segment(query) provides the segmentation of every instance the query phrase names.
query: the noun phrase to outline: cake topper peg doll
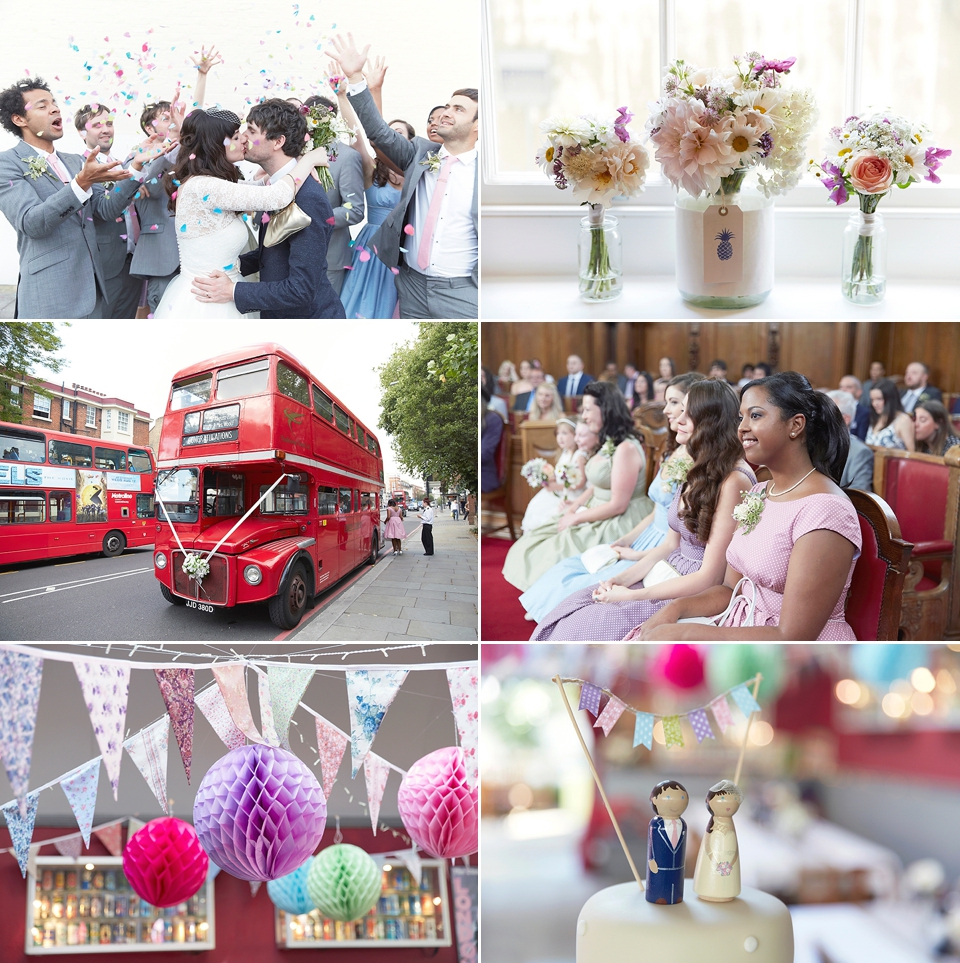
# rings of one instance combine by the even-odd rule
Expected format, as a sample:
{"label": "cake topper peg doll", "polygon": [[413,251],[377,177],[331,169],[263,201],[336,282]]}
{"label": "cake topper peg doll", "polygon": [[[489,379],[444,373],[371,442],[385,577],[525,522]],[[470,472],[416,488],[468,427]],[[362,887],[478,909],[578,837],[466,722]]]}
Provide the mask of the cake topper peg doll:
{"label": "cake topper peg doll", "polygon": [[685,848],[687,826],[681,815],[686,809],[690,798],[683,785],[674,780],[665,780],[656,785],[649,796],[656,816],[649,823],[647,841],[647,861],[645,897],[647,901],[663,904],[682,903]]}
{"label": "cake topper peg doll", "polygon": [[698,854],[694,876],[693,887],[699,898],[708,901],[721,902],[734,900],[741,892],[739,856],[736,832],[732,818],[742,803],[743,795],[736,783],[725,779],[711,787],[706,796],[706,805],[711,814]]}

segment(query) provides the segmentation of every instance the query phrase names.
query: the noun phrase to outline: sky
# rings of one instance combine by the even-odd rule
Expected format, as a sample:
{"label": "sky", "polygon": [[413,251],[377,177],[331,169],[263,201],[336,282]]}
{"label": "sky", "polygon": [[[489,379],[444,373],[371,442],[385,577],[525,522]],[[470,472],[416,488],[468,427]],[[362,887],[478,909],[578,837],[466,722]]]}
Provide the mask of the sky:
{"label": "sky", "polygon": [[398,473],[413,481],[408,472],[401,472],[388,435],[379,426],[381,388],[376,368],[385,363],[396,347],[417,339],[417,322],[397,320],[309,321],[238,321],[229,323],[185,321],[159,323],[103,320],[56,325],[64,346],[59,354],[68,362],[57,375],[39,368],[35,374],[54,383],[70,385],[76,383],[132,403],[139,409],[148,411],[152,420],[164,414],[173,374],[193,364],[245,346],[272,341],[288,349],[365,424],[375,432],[383,451],[385,478]]}

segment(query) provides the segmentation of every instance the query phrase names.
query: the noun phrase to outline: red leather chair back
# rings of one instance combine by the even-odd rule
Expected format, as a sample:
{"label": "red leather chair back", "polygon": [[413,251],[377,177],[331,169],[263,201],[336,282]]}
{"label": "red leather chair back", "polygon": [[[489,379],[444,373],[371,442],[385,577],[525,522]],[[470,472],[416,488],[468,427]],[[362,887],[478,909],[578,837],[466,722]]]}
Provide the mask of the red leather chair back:
{"label": "red leather chair back", "polygon": [[937,541],[944,539],[945,520],[948,498],[949,470],[946,465],[914,460],[906,458],[892,458],[887,460],[887,471],[885,489],[885,499],[894,511],[900,524],[903,538],[915,544],[920,542]]}
{"label": "red leather chair back", "polygon": [[866,517],[860,513],[859,518],[862,540],[861,554],[855,566],[847,601],[846,620],[851,626],[857,639],[865,641],[879,639],[878,634],[883,597],[883,591],[887,570],[887,562],[880,557],[877,532]]}

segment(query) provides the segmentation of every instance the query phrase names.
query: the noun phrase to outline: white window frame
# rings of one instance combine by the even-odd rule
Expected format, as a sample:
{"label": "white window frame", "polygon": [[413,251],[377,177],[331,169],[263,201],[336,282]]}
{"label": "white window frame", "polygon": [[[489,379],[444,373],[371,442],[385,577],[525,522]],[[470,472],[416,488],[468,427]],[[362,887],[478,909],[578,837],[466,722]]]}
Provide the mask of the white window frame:
{"label": "white window frame", "polygon": [[23,386],[16,384],[10,385],[11,399],[11,405],[20,408],[22,411],[23,403]]}
{"label": "white window frame", "polygon": [[123,411],[117,411],[117,433],[130,434],[130,416],[129,412]]}
{"label": "white window frame", "polygon": [[102,426],[104,431],[112,431],[112,409],[104,409],[103,412]]}
{"label": "white window frame", "polygon": [[87,403],[86,410],[86,415],[85,426],[89,428],[96,428],[96,417],[97,409],[93,406]]}
{"label": "white window frame", "polygon": [[70,400],[66,399],[61,399],[61,412],[63,420],[72,420],[72,404]]}
{"label": "white window frame", "polygon": [[[35,392],[33,400],[33,417],[45,420],[51,420],[52,402],[51,398]],[[46,410],[38,409],[38,401],[41,405],[46,404]]]}

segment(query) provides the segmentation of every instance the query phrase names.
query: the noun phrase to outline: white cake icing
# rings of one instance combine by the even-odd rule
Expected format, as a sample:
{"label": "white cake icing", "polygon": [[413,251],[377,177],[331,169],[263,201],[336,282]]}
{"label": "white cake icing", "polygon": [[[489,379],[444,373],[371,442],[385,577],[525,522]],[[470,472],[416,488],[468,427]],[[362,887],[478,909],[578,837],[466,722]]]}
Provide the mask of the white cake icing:
{"label": "white cake icing", "polygon": [[648,902],[636,882],[620,884],[598,892],[587,901],[580,913],[577,928],[576,963],[770,963],[794,963],[793,924],[787,907],[774,896],[745,886],[739,897],[729,902],[707,902],[696,897],[689,879],[685,881],[683,902],[675,905],[660,905]]}

